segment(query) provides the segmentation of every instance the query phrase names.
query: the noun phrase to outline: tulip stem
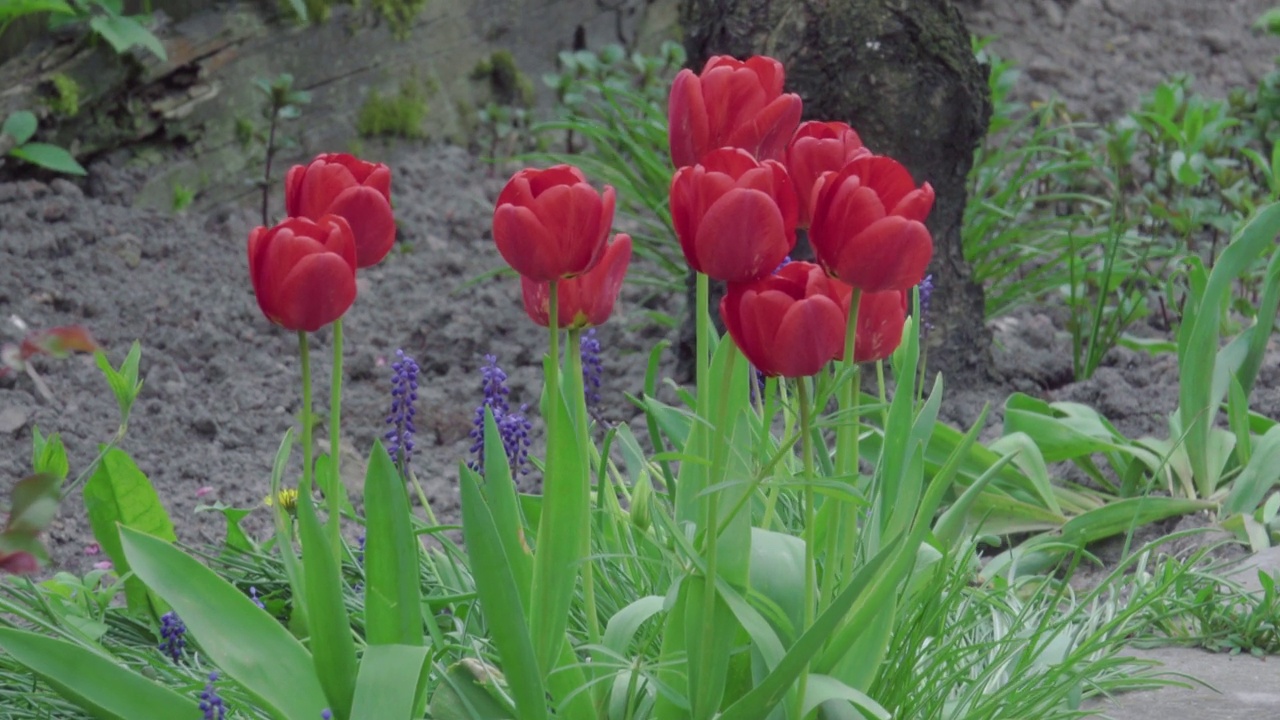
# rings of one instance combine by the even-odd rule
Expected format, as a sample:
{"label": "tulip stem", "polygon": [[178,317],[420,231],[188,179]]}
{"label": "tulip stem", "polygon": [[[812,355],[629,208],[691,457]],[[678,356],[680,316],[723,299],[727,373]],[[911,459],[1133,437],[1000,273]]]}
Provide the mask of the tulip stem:
{"label": "tulip stem", "polygon": [[[815,595],[817,583],[816,554],[816,496],[813,485],[816,476],[814,470],[811,425],[811,412],[806,378],[797,378],[797,386],[801,433],[801,448],[803,471],[804,514],[805,572],[804,601],[802,634],[812,626],[815,615]],[[800,719],[807,687],[809,668],[807,662],[800,674],[793,717]],[[835,568],[830,568],[827,572],[834,572]]]}
{"label": "tulip stem", "polygon": [[[585,469],[580,490],[586,497],[590,498],[590,459],[589,416],[586,406],[581,344],[583,339],[581,329],[573,328],[568,331],[569,342],[566,351],[568,355],[570,378],[568,386],[574,396],[571,400],[573,404],[579,452]],[[591,546],[590,515],[581,534],[583,545],[583,587],[588,639],[591,644],[599,645],[602,638],[594,591],[594,574],[591,556]],[[598,709],[603,699],[603,685],[597,684],[593,693]]]}
{"label": "tulip stem", "polygon": [[[858,315],[862,293],[861,289],[854,287],[851,293],[844,350],[844,363],[848,376],[840,404],[844,420],[840,423],[837,433],[837,459],[839,472],[853,488],[857,488],[859,477],[859,447],[860,425],[859,409],[860,393],[860,370],[855,358]],[[844,540],[843,556],[841,562],[832,564],[832,569],[839,568],[841,581],[846,584],[853,575],[857,533],[856,523],[852,522],[852,504],[836,513],[832,519],[836,537]]]}
{"label": "tulip stem", "polygon": [[340,469],[340,415],[343,367],[343,348],[344,344],[343,319],[340,317],[333,322],[333,356],[331,377],[329,430],[330,436],[330,474],[327,495],[331,540],[335,557],[341,557],[341,533],[340,529],[341,499],[344,493]]}
{"label": "tulip stem", "polygon": [[308,334],[304,331],[298,331],[301,371],[302,393],[302,406],[300,413],[302,428],[303,470],[298,502],[310,501],[312,496],[312,420],[311,415],[312,397],[309,343]]}

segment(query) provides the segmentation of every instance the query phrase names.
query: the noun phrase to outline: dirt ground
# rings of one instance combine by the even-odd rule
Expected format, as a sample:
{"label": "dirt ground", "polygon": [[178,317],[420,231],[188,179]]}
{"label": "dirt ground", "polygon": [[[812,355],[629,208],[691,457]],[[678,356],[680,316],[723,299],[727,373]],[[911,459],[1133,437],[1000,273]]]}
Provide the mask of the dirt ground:
{"label": "dirt ground", "polygon": [[[296,338],[262,319],[247,280],[244,239],[259,219],[252,206],[204,208],[178,214],[132,209],[128,204],[140,178],[98,163],[86,183],[22,181],[0,183],[0,340],[18,339],[14,316],[35,329],[82,322],[118,363],[134,340],[142,341],[144,388],[123,445],[159,489],[185,541],[220,540],[222,517],[193,509],[214,500],[241,507],[259,505],[266,493],[273,454],[299,409]],[[360,276],[360,296],[346,321],[346,380],[343,409],[344,467],[354,483],[361,473],[361,456],[384,430],[392,356],[399,347],[422,364],[416,470],[441,518],[457,518],[456,465],[466,459],[483,355],[494,353],[510,376],[513,404],[535,402],[544,337],[520,310],[518,282],[511,276],[474,280],[503,265],[488,235],[492,201],[501,185],[478,159],[457,147],[366,145],[366,155],[393,163],[393,193],[402,232],[400,250]],[[1026,67],[1021,93],[1027,98],[1063,94],[1085,118],[1111,117],[1160,80],[1180,71],[1196,75],[1199,89],[1214,96],[1257,81],[1280,51],[1280,43],[1249,30],[1270,0],[1203,3],[1190,0],[964,0],[962,6],[975,34],[999,36],[994,49]],[[1129,434],[1162,433],[1176,394],[1176,361],[1120,351],[1090,382],[1072,385],[1064,326],[1052,309],[1029,309],[997,323],[997,362],[1006,384],[955,392],[944,406],[950,419],[965,419],[984,401],[999,406],[1012,389],[1093,404]],[[31,428],[63,435],[76,473],[116,429],[116,404],[90,358],[35,362],[53,397],[45,399],[25,375],[0,380],[0,491],[29,471]],[[646,319],[643,290],[628,288],[613,320],[598,332],[604,349],[606,419],[625,422],[636,416],[622,394],[640,390],[648,351],[666,332]],[[84,554],[92,536],[78,499],[73,497],[47,535],[57,566],[80,571],[96,559]],[[317,411],[327,407],[329,335],[322,331],[314,342]],[[1276,362],[1267,363],[1255,408],[1273,414],[1280,408]]]}

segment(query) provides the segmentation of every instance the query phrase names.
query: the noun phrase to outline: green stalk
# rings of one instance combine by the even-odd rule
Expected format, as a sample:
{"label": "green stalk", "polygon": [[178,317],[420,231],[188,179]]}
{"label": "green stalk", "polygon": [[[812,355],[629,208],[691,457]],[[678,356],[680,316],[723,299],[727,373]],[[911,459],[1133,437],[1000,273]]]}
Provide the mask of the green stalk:
{"label": "green stalk", "polygon": [[[813,485],[815,474],[814,470],[811,428],[811,411],[805,378],[797,378],[800,411],[802,463],[804,470],[804,502],[805,524],[803,532],[805,544],[805,580],[802,636],[813,625],[815,614],[815,595],[817,582],[816,555],[816,496]],[[804,698],[806,694],[809,666],[806,662],[798,680],[798,690],[795,700],[794,718],[801,720]]]}
{"label": "green stalk", "polygon": [[341,558],[341,506],[340,499],[345,492],[340,473],[340,416],[343,364],[343,321],[340,316],[333,324],[333,362],[331,375],[329,428],[330,434],[330,482],[327,496],[329,517],[328,522],[334,557]]}
{"label": "green stalk", "polygon": [[[582,536],[585,548],[582,556],[586,559],[583,565],[584,597],[589,641],[595,646],[601,643],[601,634],[595,599],[593,566],[590,556],[590,532],[584,532]],[[586,407],[585,392],[579,392],[576,397],[570,399],[574,407],[577,423],[578,446],[581,453],[587,454],[590,442],[588,428],[589,416]],[[575,379],[583,376],[581,345],[581,329],[575,328],[569,330],[570,371]],[[590,495],[590,473],[583,475],[583,484],[581,491],[585,494]],[[584,467],[590,467],[589,457],[584,463]],[[603,690],[604,685],[596,685],[597,690]],[[584,387],[576,384],[570,387]]]}
{"label": "green stalk", "polygon": [[[312,399],[309,342],[307,332],[298,330],[299,345],[301,360],[302,406],[301,410],[303,459],[303,472],[298,501],[310,500],[312,491],[312,420],[311,415]],[[273,498],[273,502],[278,503],[279,498]]]}
{"label": "green stalk", "polygon": [[[837,472],[853,486],[858,484],[860,420],[859,415],[860,391],[860,370],[855,358],[857,322],[862,291],[855,287],[852,292],[846,330],[844,364],[849,376],[840,401],[840,408],[843,419],[837,430]],[[832,526],[835,537],[845,539],[843,555],[837,563],[835,558],[829,559],[832,569],[840,568],[840,576],[845,583],[853,576],[856,546],[856,527],[845,527],[849,519],[843,509],[834,514]],[[839,593],[839,589],[834,587],[830,597]]]}
{"label": "green stalk", "polygon": [[[549,336],[549,352],[551,359],[547,380],[547,391],[549,402],[558,402],[560,391],[559,372],[560,364],[558,314],[559,301],[558,294],[558,281],[550,281],[549,286],[549,316],[548,320]],[[555,413],[544,412],[544,416],[548,425],[547,433],[549,438],[553,436],[550,425]]]}

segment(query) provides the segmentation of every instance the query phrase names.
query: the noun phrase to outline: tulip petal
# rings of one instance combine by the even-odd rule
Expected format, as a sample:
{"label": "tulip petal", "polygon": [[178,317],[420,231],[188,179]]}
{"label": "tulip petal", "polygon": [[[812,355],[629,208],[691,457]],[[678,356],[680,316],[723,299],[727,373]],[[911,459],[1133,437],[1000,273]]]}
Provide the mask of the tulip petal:
{"label": "tulip petal", "polygon": [[331,253],[319,253],[302,258],[284,277],[277,290],[274,310],[277,322],[290,329],[313,332],[341,317],[351,306],[356,296],[355,272],[338,255]]}
{"label": "tulip petal", "polygon": [[802,114],[802,102],[798,95],[787,94],[779,96],[759,111],[736,127],[728,139],[727,144],[748,149],[759,161],[769,160],[780,160],[784,158],[787,145],[793,136]]}
{"label": "tulip petal", "polygon": [[285,196],[286,214],[291,217],[296,216],[301,216],[300,210],[302,186],[304,178],[308,168],[302,165],[293,165],[287,173],[285,180]]}
{"label": "tulip petal", "polygon": [[743,65],[755,73],[761,86],[768,97],[776,97],[781,94],[785,83],[785,71],[781,62],[769,56],[757,55],[747,59]]}
{"label": "tulip petal", "polygon": [[874,190],[885,208],[893,208],[909,194],[916,189],[915,183],[907,169],[895,160],[887,156],[873,156],[861,157],[852,163],[857,169],[853,171],[861,180],[861,184]]}
{"label": "tulip petal", "polygon": [[707,104],[707,113],[710,139],[714,147],[729,145],[729,140],[740,126],[750,121],[765,105],[768,99],[755,72],[746,68],[737,69],[721,66],[704,73],[701,77],[702,92]]}
{"label": "tulip petal", "polygon": [[922,187],[909,193],[893,207],[889,214],[897,215],[923,223],[931,210],[935,199],[933,189],[929,183],[925,183]]}
{"label": "tulip petal", "polygon": [[629,235],[619,234],[609,245],[596,268],[577,279],[582,296],[583,312],[587,325],[598,326],[607,321],[612,312],[626,275],[632,255],[632,242]]}
{"label": "tulip petal", "polygon": [[496,207],[493,220],[493,237],[500,254],[507,263],[521,275],[543,282],[559,279],[563,273],[551,253],[557,246],[557,241],[548,231],[531,209],[507,204]]}
{"label": "tulip petal", "polygon": [[861,363],[887,359],[898,347],[902,338],[906,314],[905,293],[900,291],[874,293],[865,293],[860,301],[855,342],[855,361]]}
{"label": "tulip petal", "polygon": [[780,322],[775,338],[776,347],[785,350],[778,353],[779,373],[786,377],[805,377],[817,373],[841,351],[841,341],[839,329],[844,320],[840,309],[832,299],[818,295],[793,303]]}
{"label": "tulip petal", "polygon": [[544,327],[549,327],[549,283],[532,280],[526,276],[521,276],[522,301],[526,313],[535,324]]}
{"label": "tulip petal", "polygon": [[679,72],[673,82],[669,97],[668,116],[670,157],[677,168],[692,166],[698,163],[700,154],[709,148],[709,130],[705,103],[700,80],[691,70],[686,69]]}
{"label": "tulip petal", "polygon": [[846,242],[841,249],[834,265],[836,273],[841,280],[868,293],[892,290],[906,291],[918,284],[923,279],[933,252],[932,238],[928,230],[919,222],[896,216],[889,216],[878,221]]}
{"label": "tulip petal", "polygon": [[752,363],[767,375],[778,376],[786,361],[784,357],[789,350],[777,344],[776,334],[786,313],[797,300],[781,291],[769,289],[762,292],[748,290],[742,295],[740,324],[743,337],[739,347]]}
{"label": "tulip petal", "polygon": [[298,198],[297,216],[316,220],[328,212],[332,202],[340,193],[348,188],[356,186],[357,182],[348,169],[339,164],[330,164],[317,159],[308,166],[301,181],[301,188]]}
{"label": "tulip petal", "polygon": [[548,248],[561,268],[560,275],[575,275],[586,271],[597,261],[606,237],[599,234],[603,211],[601,198],[595,189],[584,183],[569,185],[558,185],[548,188],[536,197],[531,209],[553,240],[553,244]]}
{"label": "tulip petal", "polygon": [[729,282],[742,282],[757,279],[773,271],[787,254],[794,248],[795,240],[794,232],[788,237],[781,212],[772,197],[757,190],[734,188],[709,207],[698,226],[694,250],[702,272],[713,278]]}
{"label": "tulip petal", "polygon": [[356,263],[358,268],[365,268],[377,264],[388,254],[394,244],[396,233],[394,217],[386,197],[375,188],[364,186],[357,186],[346,189],[336,196],[329,208],[330,213],[343,217],[350,226],[356,246]]}

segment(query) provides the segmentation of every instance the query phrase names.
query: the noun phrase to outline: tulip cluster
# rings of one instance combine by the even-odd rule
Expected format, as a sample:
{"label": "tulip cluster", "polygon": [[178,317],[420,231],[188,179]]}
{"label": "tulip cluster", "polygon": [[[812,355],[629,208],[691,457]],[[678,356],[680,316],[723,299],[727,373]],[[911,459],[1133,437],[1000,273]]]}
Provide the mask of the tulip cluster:
{"label": "tulip cluster", "polygon": [[378,264],[388,253],[394,243],[396,228],[390,204],[390,171],[385,164],[367,162],[345,154],[322,154],[305,166],[295,166],[288,171],[285,182],[287,219],[271,228],[259,227],[253,230],[248,241],[249,271],[261,312],[272,322],[290,330],[313,332],[343,316],[356,298],[356,270]]}
{"label": "tulip cluster", "polygon": [[[899,346],[905,321],[907,293],[923,279],[934,248],[924,223],[935,197],[930,184],[917,187],[907,170],[892,158],[874,155],[845,122],[800,122],[801,102],[797,95],[784,93],[784,69],[776,59],[759,56],[743,61],[720,55],[709,60],[699,75],[684,69],[673,83],[669,105],[670,155],[678,167],[669,189],[673,225],[690,268],[729,285],[719,310],[729,333],[748,360],[767,375],[801,377],[816,373],[831,360],[844,359],[848,331],[855,331],[854,363],[886,359]],[[795,248],[797,228],[807,228],[818,264],[800,262],[778,265]],[[851,313],[856,314],[855,328],[849,327]]]}

